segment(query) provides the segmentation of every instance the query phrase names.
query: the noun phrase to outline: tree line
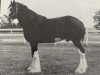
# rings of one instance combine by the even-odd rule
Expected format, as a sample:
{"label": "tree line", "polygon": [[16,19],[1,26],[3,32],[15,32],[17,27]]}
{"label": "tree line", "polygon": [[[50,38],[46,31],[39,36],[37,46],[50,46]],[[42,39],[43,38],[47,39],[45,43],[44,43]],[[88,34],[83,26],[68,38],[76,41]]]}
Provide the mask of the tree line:
{"label": "tree line", "polygon": [[94,13],[96,14],[93,16],[94,22],[94,27],[96,30],[100,30],[100,10]]}

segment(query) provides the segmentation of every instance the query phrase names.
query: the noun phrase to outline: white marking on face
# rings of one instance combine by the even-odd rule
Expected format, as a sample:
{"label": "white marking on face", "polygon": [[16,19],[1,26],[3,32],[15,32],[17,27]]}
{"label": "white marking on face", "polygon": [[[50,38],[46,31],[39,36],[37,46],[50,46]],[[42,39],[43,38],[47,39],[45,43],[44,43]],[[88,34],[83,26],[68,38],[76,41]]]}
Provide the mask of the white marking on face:
{"label": "white marking on face", "polygon": [[12,23],[17,24],[18,24],[18,19],[14,19],[12,22]]}

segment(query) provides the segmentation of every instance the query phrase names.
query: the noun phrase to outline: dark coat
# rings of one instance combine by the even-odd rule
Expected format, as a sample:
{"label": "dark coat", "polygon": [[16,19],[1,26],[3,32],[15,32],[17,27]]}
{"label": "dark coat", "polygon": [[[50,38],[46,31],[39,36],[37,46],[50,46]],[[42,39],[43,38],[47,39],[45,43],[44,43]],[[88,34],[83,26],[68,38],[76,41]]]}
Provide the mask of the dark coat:
{"label": "dark coat", "polygon": [[17,17],[23,29],[25,38],[28,42],[46,43],[50,43],[55,41],[55,37],[56,38],[66,39],[67,41],[72,40],[79,40],[77,41],[83,40],[85,33],[85,28],[82,22],[76,18],[71,16],[66,16],[57,18],[49,19],[45,17],[40,15],[29,9],[25,6],[19,3],[18,4],[18,12]]}

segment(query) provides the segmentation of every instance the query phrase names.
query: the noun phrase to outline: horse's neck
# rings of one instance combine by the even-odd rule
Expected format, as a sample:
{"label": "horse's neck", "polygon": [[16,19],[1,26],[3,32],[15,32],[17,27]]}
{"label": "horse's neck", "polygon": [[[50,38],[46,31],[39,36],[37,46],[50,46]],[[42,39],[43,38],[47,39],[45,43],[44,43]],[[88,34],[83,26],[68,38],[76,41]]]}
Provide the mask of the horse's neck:
{"label": "horse's neck", "polygon": [[[37,19],[35,14],[36,13],[32,12],[31,13],[26,11],[22,9],[20,10],[19,10],[18,14],[18,18],[17,16],[19,23],[20,23],[22,27],[27,27],[28,26],[29,28],[31,21],[33,24],[36,23]],[[28,25],[27,26],[27,24],[28,24]]]}
{"label": "horse's neck", "polygon": [[[17,17],[20,24],[24,30],[30,29],[35,30],[37,29],[40,24],[41,24],[45,25],[43,23],[47,22],[46,21],[46,17],[39,15],[32,11],[31,10],[29,11],[26,10],[26,11],[22,9],[21,9],[18,14],[18,17]],[[24,13],[24,11],[25,11],[25,12]]]}

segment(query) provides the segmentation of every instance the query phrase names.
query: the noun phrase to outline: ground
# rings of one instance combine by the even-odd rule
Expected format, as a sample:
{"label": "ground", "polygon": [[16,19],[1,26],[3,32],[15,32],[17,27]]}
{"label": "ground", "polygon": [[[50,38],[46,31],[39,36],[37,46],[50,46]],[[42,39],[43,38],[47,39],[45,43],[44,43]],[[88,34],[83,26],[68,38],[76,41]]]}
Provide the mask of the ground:
{"label": "ground", "polygon": [[[67,44],[59,45],[59,43],[56,47],[54,44],[39,44],[39,49],[38,47],[41,63],[42,72],[40,73],[32,74],[30,73],[26,70],[29,66],[31,62],[31,50],[29,44],[17,43],[0,43],[0,73],[1,73],[0,75],[79,75],[74,73],[75,69],[78,67],[79,61],[79,54],[77,50],[73,44]],[[84,46],[84,47],[86,51],[86,56],[89,68],[88,69],[86,74],[83,75],[100,75],[100,44],[89,44],[89,46]]]}

